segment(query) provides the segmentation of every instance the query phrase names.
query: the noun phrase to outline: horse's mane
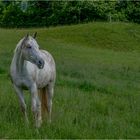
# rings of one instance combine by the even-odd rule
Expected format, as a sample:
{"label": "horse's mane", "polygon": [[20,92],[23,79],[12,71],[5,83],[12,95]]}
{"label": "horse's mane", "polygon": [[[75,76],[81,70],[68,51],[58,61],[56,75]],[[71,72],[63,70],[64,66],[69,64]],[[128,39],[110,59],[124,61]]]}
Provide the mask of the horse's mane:
{"label": "horse's mane", "polygon": [[18,43],[16,46],[15,51],[14,49],[14,53],[18,52],[21,48],[23,40],[25,39],[23,37]]}

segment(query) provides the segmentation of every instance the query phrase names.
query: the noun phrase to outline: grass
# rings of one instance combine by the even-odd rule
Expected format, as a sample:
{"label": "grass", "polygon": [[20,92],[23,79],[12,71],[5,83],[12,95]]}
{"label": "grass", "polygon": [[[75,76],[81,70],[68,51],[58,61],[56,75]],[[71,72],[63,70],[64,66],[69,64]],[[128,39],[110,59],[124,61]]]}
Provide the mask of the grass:
{"label": "grass", "polygon": [[[140,49],[139,45],[140,39],[140,25],[128,23],[104,23],[97,22],[93,23],[83,24],[78,25],[49,28],[27,29],[0,29],[0,107],[0,138],[18,138],[23,139],[30,138],[47,138],[51,139],[58,138],[88,138],[125,138],[140,138],[140,57]],[[20,38],[21,38],[28,32],[32,33],[36,31],[38,32],[38,42],[41,48],[50,51],[55,58],[57,69],[57,78],[53,102],[52,123],[50,124],[46,121],[45,121],[37,134],[33,124],[32,115],[30,107],[30,96],[28,92],[25,93],[30,121],[29,127],[25,126],[19,106],[18,101],[8,75],[14,48]]]}

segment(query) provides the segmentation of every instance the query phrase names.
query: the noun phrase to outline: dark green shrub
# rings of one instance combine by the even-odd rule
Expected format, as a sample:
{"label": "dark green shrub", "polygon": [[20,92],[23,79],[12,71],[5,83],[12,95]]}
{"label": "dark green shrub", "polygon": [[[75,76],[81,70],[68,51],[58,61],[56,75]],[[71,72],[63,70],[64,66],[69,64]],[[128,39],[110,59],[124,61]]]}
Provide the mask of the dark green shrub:
{"label": "dark green shrub", "polygon": [[14,26],[19,27],[22,25],[23,25],[24,21],[23,17],[23,13],[22,12],[18,6],[19,5],[15,5],[11,4],[9,6],[4,9],[3,14],[1,18],[2,25],[5,27],[16,27]]}
{"label": "dark green shrub", "polygon": [[3,27],[31,27],[48,26],[52,26],[68,24],[74,24],[87,22],[94,21],[111,21],[109,22],[116,21],[128,21],[140,23],[140,1],[119,0],[113,1],[102,0],[94,1],[85,1],[87,0],[79,1],[46,1],[48,0],[40,1],[28,1],[30,0],[22,1],[11,1],[5,0],[0,2],[0,25]]}

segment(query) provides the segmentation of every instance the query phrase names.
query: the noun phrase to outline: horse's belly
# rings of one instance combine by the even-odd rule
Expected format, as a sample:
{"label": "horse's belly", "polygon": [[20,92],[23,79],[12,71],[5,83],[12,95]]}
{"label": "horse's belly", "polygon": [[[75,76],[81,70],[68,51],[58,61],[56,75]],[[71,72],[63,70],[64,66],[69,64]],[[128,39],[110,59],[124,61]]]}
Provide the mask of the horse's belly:
{"label": "horse's belly", "polygon": [[36,83],[38,88],[42,88],[46,86],[46,84],[47,86],[51,78],[49,71],[45,71],[44,69],[41,70],[39,70],[39,71],[36,78]]}

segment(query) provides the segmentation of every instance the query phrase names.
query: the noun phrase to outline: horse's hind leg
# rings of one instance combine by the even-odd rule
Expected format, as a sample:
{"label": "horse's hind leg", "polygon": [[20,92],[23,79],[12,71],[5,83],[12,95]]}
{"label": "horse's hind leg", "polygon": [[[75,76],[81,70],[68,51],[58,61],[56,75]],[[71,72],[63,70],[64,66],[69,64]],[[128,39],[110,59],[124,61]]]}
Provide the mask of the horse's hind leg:
{"label": "horse's hind leg", "polygon": [[24,100],[24,96],[21,88],[20,88],[15,85],[14,86],[14,87],[16,91],[16,93],[18,97],[21,108],[22,113],[23,112],[25,119],[26,123],[28,124],[29,123],[26,110],[26,105]]}
{"label": "horse's hind leg", "polygon": [[49,83],[47,87],[47,107],[49,118],[49,122],[51,122],[51,118],[52,106],[52,101],[54,90],[54,84],[53,83]]}

